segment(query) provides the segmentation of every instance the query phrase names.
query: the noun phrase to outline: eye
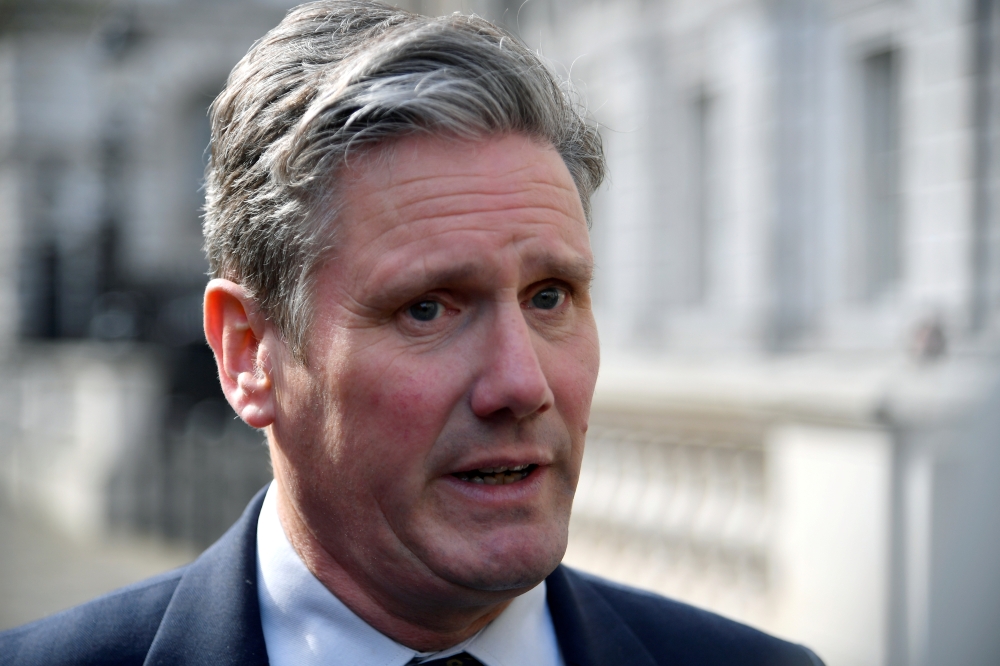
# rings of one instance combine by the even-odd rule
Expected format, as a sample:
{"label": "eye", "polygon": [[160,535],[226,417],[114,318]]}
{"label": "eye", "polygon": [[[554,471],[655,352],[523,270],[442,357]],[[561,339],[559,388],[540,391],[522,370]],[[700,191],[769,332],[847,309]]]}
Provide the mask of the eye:
{"label": "eye", "polygon": [[551,287],[542,290],[535,294],[530,300],[532,307],[544,310],[550,310],[559,306],[563,301],[565,297],[565,292],[561,289],[555,287]]}
{"label": "eye", "polygon": [[418,321],[424,322],[431,321],[439,317],[444,311],[444,306],[440,303],[428,300],[416,303],[409,307],[407,311],[411,317]]}

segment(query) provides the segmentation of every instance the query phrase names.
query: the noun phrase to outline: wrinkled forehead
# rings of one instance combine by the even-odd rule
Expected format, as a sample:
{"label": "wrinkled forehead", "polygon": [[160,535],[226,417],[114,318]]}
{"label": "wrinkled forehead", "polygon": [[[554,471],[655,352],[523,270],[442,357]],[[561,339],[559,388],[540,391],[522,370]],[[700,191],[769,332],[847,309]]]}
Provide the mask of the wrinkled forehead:
{"label": "wrinkled forehead", "polygon": [[330,199],[336,201],[338,235],[381,233],[403,222],[411,223],[434,219],[496,213],[510,215],[509,209],[520,209],[521,213],[542,221],[557,215],[564,216],[567,229],[579,233],[576,222],[587,228],[579,191],[561,157],[551,145],[528,136],[513,134],[472,140],[432,135],[414,135],[376,146],[346,160],[332,184]]}
{"label": "wrinkled forehead", "polygon": [[[569,170],[556,148],[546,139],[521,133],[508,133],[470,137],[427,132],[415,133],[411,132],[369,145],[362,145],[345,156],[336,173],[334,189],[347,193],[362,181],[387,185],[419,180],[421,176],[478,173],[498,178],[514,170],[525,172],[527,178],[542,180],[555,179],[578,198],[580,194]],[[429,172],[420,165],[434,162],[434,171]]]}
{"label": "wrinkled forehead", "polygon": [[[556,149],[546,140],[520,134],[489,136],[476,139],[427,133],[403,135],[368,145],[360,145],[348,153],[323,186],[314,189],[309,206],[312,210],[306,225],[309,229],[327,228],[315,253],[322,255],[341,242],[348,231],[345,226],[364,225],[371,215],[344,215],[345,211],[357,210],[363,198],[365,207],[371,207],[372,192],[382,196],[391,189],[401,193],[408,201],[386,201],[386,205],[419,204],[422,196],[449,177],[463,176],[478,177],[483,194],[503,195],[500,188],[508,187],[516,180],[523,184],[535,183],[538,194],[549,186],[549,193],[563,195],[569,208],[576,208],[589,234],[589,227],[578,187]],[[515,163],[519,152],[541,152],[547,159]],[[421,165],[435,161],[435,173],[427,173]],[[503,149],[497,150],[495,144],[506,144]],[[515,178],[501,179],[504,174]]]}
{"label": "wrinkled forehead", "polygon": [[494,266],[500,252],[513,253],[524,269],[533,274],[558,273],[588,284],[592,263],[587,225],[577,188],[559,154],[552,147],[520,134],[476,140],[460,140],[429,136],[410,137],[354,160],[338,176],[339,207],[336,213],[336,263],[366,271],[375,282],[394,280],[398,273],[435,275],[454,281],[464,276],[481,275],[487,264]]}

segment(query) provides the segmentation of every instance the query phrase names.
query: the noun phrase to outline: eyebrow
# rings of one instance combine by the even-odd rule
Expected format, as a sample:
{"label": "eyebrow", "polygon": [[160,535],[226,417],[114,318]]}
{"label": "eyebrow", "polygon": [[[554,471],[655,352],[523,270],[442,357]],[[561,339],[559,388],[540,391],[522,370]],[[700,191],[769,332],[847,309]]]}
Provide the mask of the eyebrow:
{"label": "eyebrow", "polygon": [[[418,270],[410,271],[386,285],[388,291],[395,293],[411,291],[417,293],[471,282],[485,273],[489,269],[480,262],[468,261],[435,268],[430,268],[422,273]],[[536,276],[532,282],[548,279],[559,279],[589,288],[593,279],[593,262],[581,257],[566,260],[556,257],[546,256],[536,261],[529,259],[524,263],[529,273]]]}
{"label": "eyebrow", "polygon": [[[594,273],[594,265],[592,261],[580,257],[566,261],[548,255],[544,260],[538,263],[539,273],[548,277],[561,279],[589,287],[593,281]],[[528,262],[528,266],[532,267],[532,262]]]}

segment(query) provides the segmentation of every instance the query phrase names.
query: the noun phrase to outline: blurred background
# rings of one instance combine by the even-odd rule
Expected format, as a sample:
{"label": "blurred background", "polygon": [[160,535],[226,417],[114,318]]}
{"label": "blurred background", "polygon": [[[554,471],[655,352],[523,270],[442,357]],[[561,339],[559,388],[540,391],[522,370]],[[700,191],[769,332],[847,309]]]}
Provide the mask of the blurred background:
{"label": "blurred background", "polygon": [[[612,177],[595,199],[596,302],[604,358],[566,560],[575,566],[692,602],[813,647],[831,665],[1000,664],[1000,232],[1000,0],[414,0],[400,5],[431,15],[470,10],[509,25],[573,84],[603,132]],[[199,221],[208,130],[206,110],[238,58],[295,3],[279,0],[0,0],[0,309],[0,541],[0,629],[25,622],[189,560],[224,531],[271,474],[262,436],[241,424],[224,403],[200,326],[201,293],[206,280]]]}

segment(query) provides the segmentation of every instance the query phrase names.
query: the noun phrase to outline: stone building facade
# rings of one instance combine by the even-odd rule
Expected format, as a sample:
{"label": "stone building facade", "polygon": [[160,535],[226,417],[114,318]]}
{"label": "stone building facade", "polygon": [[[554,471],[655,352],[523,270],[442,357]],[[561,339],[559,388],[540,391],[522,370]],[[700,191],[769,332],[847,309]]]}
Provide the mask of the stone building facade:
{"label": "stone building facade", "polygon": [[149,530],[203,544],[213,540],[271,474],[259,435],[232,422],[219,390],[214,364],[201,332],[201,296],[207,274],[200,229],[201,184],[208,138],[207,108],[235,63],[256,39],[281,19],[289,3],[52,1],[2,3],[0,11],[0,218],[4,241],[0,247],[0,298],[9,314],[0,325],[5,381],[3,468],[11,494],[40,506],[75,534],[98,534],[112,526]]}
{"label": "stone building facade", "polygon": [[969,552],[1000,556],[1000,524],[985,510],[999,499],[975,470],[996,469],[998,444],[987,426],[996,381],[1000,130],[1000,7],[994,2],[839,0],[671,1],[667,2],[541,2],[523,4],[516,19],[523,36],[573,79],[603,130],[613,181],[595,201],[596,298],[604,357],[569,560],[718,609],[814,645],[831,664],[989,663],[1000,657],[1000,646],[989,628],[1000,616],[1000,579]]}

